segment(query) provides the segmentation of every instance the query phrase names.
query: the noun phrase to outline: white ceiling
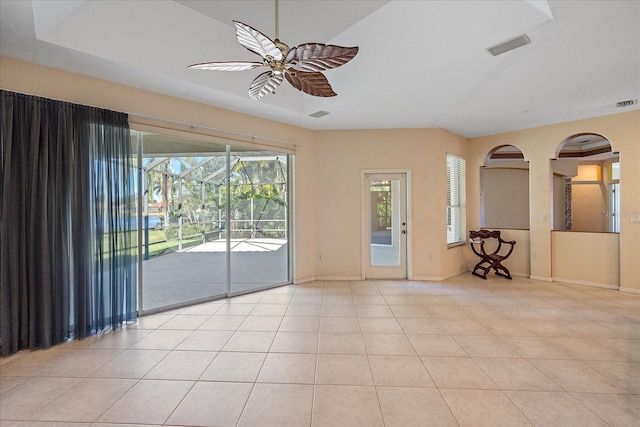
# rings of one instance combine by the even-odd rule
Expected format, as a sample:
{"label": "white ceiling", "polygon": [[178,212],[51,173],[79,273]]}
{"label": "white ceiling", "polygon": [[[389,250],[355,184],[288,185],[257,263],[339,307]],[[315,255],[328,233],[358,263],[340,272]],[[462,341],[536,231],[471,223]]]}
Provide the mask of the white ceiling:
{"label": "white ceiling", "polygon": [[[261,70],[230,72],[191,70],[185,67],[196,62],[260,59],[237,43],[232,19],[243,22],[275,38],[275,14],[274,1],[133,1],[54,1],[0,0],[0,55],[16,58],[312,129],[445,128],[466,137],[472,137],[637,109],[638,104],[622,109],[614,107],[617,101],[640,98],[640,1],[538,1],[534,0],[464,1],[358,1],[352,0],[280,1],[280,39],[291,47],[310,41],[360,47],[358,55],[348,64],[325,73],[338,95],[332,98],[317,98],[305,95],[284,83],[274,95],[266,95],[260,102],[248,98],[249,84]],[[525,33],[532,40],[529,45],[493,58],[485,49]],[[308,116],[320,109],[331,113],[319,119]]]}

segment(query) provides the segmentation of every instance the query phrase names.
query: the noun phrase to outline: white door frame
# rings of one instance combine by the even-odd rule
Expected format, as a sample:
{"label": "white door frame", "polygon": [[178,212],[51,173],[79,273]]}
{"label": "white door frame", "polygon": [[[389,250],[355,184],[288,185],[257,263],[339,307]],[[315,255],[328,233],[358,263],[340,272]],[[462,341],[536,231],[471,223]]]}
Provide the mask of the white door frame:
{"label": "white door frame", "polygon": [[369,214],[369,207],[367,203],[369,189],[367,175],[374,174],[404,174],[406,178],[405,198],[406,202],[406,237],[405,241],[406,245],[406,278],[412,281],[412,231],[411,208],[411,169],[362,169],[361,172],[361,279],[365,280],[368,265],[370,261],[369,257],[370,249],[365,243],[369,238],[370,233]]}

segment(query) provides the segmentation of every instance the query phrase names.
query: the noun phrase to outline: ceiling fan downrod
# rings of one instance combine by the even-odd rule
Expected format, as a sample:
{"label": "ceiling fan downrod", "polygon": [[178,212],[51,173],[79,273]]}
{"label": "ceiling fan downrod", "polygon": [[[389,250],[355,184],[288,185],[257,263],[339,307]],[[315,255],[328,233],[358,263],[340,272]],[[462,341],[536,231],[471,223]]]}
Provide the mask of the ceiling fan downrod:
{"label": "ceiling fan downrod", "polygon": [[278,42],[279,40],[279,0],[275,0],[275,41]]}
{"label": "ceiling fan downrod", "polygon": [[275,0],[275,36],[274,43],[282,53],[283,59],[280,64],[269,64],[273,70],[277,73],[282,73],[286,69],[284,61],[290,50],[288,45],[280,41],[279,36],[279,0]]}

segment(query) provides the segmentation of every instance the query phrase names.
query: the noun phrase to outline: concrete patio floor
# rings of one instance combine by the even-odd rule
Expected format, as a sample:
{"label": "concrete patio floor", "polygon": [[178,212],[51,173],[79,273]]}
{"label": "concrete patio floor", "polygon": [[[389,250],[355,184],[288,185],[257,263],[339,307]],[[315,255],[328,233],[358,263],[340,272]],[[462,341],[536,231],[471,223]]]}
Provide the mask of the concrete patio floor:
{"label": "concrete patio floor", "polygon": [[[152,258],[143,262],[142,310],[145,311],[201,299],[226,295],[226,240],[220,239],[176,252]],[[280,239],[257,238],[255,239],[231,239],[231,294],[288,282],[288,240]]]}

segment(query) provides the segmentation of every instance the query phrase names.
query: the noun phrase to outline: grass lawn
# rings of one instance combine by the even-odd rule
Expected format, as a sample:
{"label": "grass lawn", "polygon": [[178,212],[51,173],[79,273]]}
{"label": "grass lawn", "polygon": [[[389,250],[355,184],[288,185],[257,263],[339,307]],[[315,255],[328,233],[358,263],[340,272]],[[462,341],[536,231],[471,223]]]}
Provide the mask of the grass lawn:
{"label": "grass lawn", "polygon": [[[174,252],[178,250],[178,240],[167,240],[163,230],[154,229],[149,231],[149,256],[150,258]],[[203,241],[199,236],[191,239],[183,239],[183,248],[195,245]],[[144,248],[143,246],[143,257],[144,255]]]}

